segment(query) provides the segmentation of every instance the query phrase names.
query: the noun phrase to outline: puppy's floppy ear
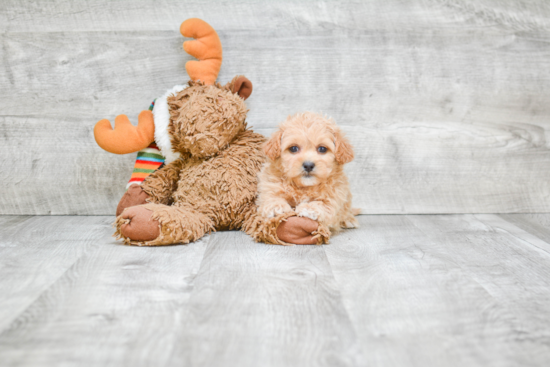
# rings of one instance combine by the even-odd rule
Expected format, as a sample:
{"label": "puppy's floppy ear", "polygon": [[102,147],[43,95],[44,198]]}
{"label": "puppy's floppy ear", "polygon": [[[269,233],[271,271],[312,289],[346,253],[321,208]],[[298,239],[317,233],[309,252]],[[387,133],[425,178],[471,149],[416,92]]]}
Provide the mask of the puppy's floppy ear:
{"label": "puppy's floppy ear", "polygon": [[278,129],[272,136],[265,144],[263,148],[266,155],[269,159],[274,160],[275,160],[280,157],[281,153],[281,145],[282,131]]}
{"label": "puppy's floppy ear", "polygon": [[335,139],[334,144],[335,142],[335,157],[337,162],[342,165],[351,162],[354,158],[354,153],[352,145],[349,141],[344,135],[340,128],[334,128],[333,132]]}

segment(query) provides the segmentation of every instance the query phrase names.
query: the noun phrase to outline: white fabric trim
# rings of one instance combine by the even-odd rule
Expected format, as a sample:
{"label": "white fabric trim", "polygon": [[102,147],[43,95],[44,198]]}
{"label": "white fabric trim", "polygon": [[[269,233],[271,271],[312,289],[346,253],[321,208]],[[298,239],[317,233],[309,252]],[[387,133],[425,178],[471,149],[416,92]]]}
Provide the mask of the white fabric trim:
{"label": "white fabric trim", "polygon": [[147,153],[159,154],[159,149],[153,148],[145,148],[141,150],[140,151],[140,152]]}
{"label": "white fabric trim", "polygon": [[165,157],[165,163],[168,164],[180,158],[180,153],[173,152],[169,133],[168,132],[168,128],[170,121],[170,116],[167,102],[167,98],[171,95],[175,94],[188,87],[185,85],[177,85],[170,89],[161,97],[156,99],[153,111],[155,127],[155,141],[160,150],[161,154]]}
{"label": "white fabric trim", "polygon": [[142,182],[137,182],[133,181],[135,182],[128,182],[127,186],[126,184],[126,189],[127,191],[130,187],[130,186],[135,184],[136,185],[141,185]]}

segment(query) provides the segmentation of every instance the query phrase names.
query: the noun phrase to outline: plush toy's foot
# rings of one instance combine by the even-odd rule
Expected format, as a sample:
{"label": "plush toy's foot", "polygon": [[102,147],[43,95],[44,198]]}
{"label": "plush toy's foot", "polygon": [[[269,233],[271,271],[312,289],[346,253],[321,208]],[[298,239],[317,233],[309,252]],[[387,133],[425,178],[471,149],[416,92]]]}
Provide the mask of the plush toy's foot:
{"label": "plush toy's foot", "polygon": [[128,245],[147,246],[170,245],[180,243],[188,243],[197,240],[209,232],[215,230],[212,220],[204,214],[197,211],[189,204],[181,203],[177,206],[171,206],[160,204],[150,203],[128,208],[115,220],[115,237],[122,240]]}
{"label": "plush toy's foot", "polygon": [[300,217],[294,216],[289,218],[285,221],[282,221],[277,228],[276,232],[279,239],[285,242],[300,245],[310,245],[319,243],[317,234],[316,233],[319,227],[319,223],[318,222],[305,217]]}
{"label": "plush toy's foot", "polygon": [[160,228],[159,221],[152,218],[153,212],[141,206],[134,206],[124,210],[121,215],[122,221],[126,222],[120,226],[120,232],[123,236],[128,238],[133,241],[151,241],[157,238],[160,233]]}
{"label": "plush toy's foot", "polygon": [[128,189],[121,199],[117,207],[116,212],[117,217],[123,213],[124,209],[139,205],[146,204],[146,201],[150,196],[142,190],[141,186],[137,184],[132,184]]}

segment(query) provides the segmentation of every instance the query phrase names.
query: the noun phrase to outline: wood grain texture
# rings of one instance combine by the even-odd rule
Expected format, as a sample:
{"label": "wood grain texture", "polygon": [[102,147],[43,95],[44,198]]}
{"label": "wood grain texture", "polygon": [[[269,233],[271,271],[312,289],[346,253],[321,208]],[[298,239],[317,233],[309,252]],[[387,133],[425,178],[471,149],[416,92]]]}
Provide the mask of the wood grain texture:
{"label": "wood grain texture", "polygon": [[503,214],[498,216],[509,222],[515,226],[524,230],[529,233],[534,235],[548,243],[550,243],[550,214],[542,214]]}
{"label": "wood grain texture", "polygon": [[341,297],[322,246],[300,246],[286,247],[254,243],[243,232],[221,232],[212,236],[196,279],[191,301],[191,310],[194,322],[185,332],[193,336],[191,365],[196,366],[357,366],[361,359],[354,329],[343,306]]}
{"label": "wood grain texture", "polygon": [[550,299],[550,254],[540,249],[543,241],[494,215],[448,215],[444,216],[360,216],[361,230],[345,232],[326,247],[326,253],[341,291],[345,306],[356,329],[362,350],[371,351],[364,354],[364,365],[375,366],[528,366],[544,366],[550,361],[548,306]]}
{"label": "wood grain texture", "polygon": [[[345,310],[322,246],[288,247],[257,244],[241,232],[216,233],[190,245],[145,248],[124,246],[111,238],[112,229],[104,224],[114,217],[81,217],[0,217],[0,259],[19,259],[0,269],[0,301],[1,307],[0,352],[2,366],[62,365],[99,366],[225,366],[229,365],[250,366],[356,366],[360,357],[354,330]],[[70,264],[62,263],[64,252],[71,249],[81,256],[72,258]],[[51,227],[66,241],[58,243],[59,236],[43,231]],[[36,256],[25,256],[32,244]],[[23,226],[28,235],[21,235]]]}
{"label": "wood grain texture", "polygon": [[209,21],[219,33],[224,49],[224,61],[219,79],[223,84],[238,74],[244,74],[254,82],[254,93],[249,100],[249,123],[267,136],[288,114],[308,110],[326,113],[342,125],[355,146],[357,159],[347,167],[356,203],[366,213],[508,213],[547,212],[550,205],[550,153],[547,138],[550,127],[549,83],[550,51],[550,4],[545,1],[448,0],[311,2],[269,1],[246,2],[213,1],[206,7],[202,1],[164,1],[160,4],[144,1],[31,2],[5,1],[0,16],[1,62],[0,71],[0,154],[2,161],[0,214],[112,214],[132,168],[133,155],[116,156],[103,152],[93,141],[92,127],[97,120],[125,113],[135,122],[138,113],[171,86],[185,81],[184,63],[192,58],[184,53],[178,27],[182,20],[196,16]]}
{"label": "wood grain texture", "polygon": [[[192,281],[198,270],[206,245],[200,241],[190,246],[174,246],[155,248],[128,247],[114,241],[112,223],[114,217],[21,217],[1,217],[0,264],[0,357],[2,366],[83,366],[164,365],[170,357],[169,351],[180,346],[183,340],[174,338],[181,322],[185,321],[189,314],[187,305],[192,286]],[[186,361],[171,359],[173,364],[184,365]]]}
{"label": "wood grain texture", "polygon": [[71,217],[56,217],[0,216],[0,270],[2,279],[0,286],[0,333],[8,329],[13,323],[15,319],[21,318],[21,313],[38,299],[40,295],[55,283],[82,257],[86,256],[100,239],[104,239],[103,233],[107,227],[111,232],[109,220],[104,217],[89,217],[85,218]]}
{"label": "wood grain texture", "polygon": [[[189,245],[148,248],[124,246],[111,238],[113,217],[61,216],[0,216],[0,365],[5,366],[258,366],[443,366],[529,366],[546,367],[550,358],[550,260],[549,243],[530,230],[519,227],[497,215],[437,215],[379,216],[360,216],[361,229],[342,231],[327,246],[299,246],[289,247],[258,244],[241,232],[218,232]],[[515,220],[536,221],[529,215],[515,215]]]}

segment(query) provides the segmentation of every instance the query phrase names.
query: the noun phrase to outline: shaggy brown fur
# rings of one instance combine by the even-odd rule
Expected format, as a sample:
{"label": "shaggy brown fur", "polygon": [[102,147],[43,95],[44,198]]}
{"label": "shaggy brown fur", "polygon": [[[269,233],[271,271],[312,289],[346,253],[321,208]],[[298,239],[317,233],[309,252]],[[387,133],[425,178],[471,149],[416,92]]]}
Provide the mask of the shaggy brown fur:
{"label": "shaggy brown fur", "polygon": [[[155,239],[148,241],[133,240],[124,229],[129,220],[123,213],[116,220],[116,235],[128,244],[153,246],[193,242],[212,230],[229,230],[242,228],[256,240],[268,243],[288,245],[277,236],[277,226],[294,214],[282,214],[266,220],[258,216],[255,202],[257,187],[257,175],[266,159],[261,149],[266,139],[247,128],[245,119],[247,111],[244,101],[233,89],[237,77],[227,85],[205,85],[200,82],[189,82],[189,87],[169,98],[170,122],[169,131],[171,135],[173,149],[181,154],[181,158],[150,175],[142,185],[143,191],[149,195],[149,204],[142,205],[141,215],[146,216],[146,220],[158,221],[159,233]],[[325,243],[328,236],[327,227],[320,226],[313,234],[317,243]]]}

